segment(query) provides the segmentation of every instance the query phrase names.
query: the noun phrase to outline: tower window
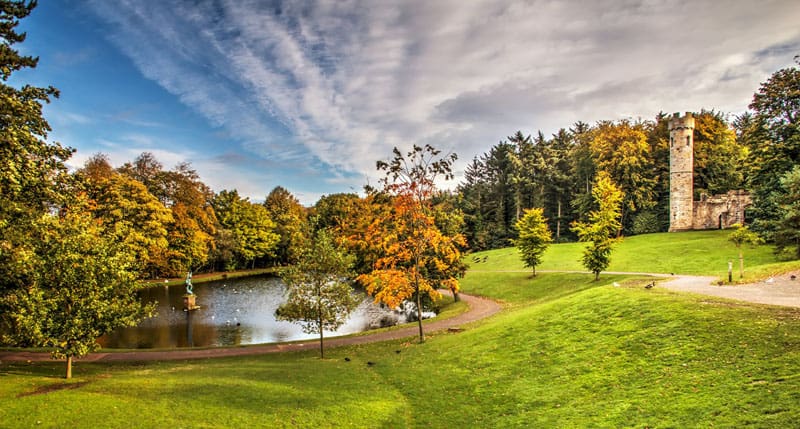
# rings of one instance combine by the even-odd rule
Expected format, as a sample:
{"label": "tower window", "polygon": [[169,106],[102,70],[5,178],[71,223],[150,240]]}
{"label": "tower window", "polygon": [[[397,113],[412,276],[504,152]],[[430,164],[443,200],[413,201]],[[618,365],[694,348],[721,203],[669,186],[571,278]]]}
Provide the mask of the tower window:
{"label": "tower window", "polygon": [[686,144],[688,147],[691,143],[691,136],[686,136]]}

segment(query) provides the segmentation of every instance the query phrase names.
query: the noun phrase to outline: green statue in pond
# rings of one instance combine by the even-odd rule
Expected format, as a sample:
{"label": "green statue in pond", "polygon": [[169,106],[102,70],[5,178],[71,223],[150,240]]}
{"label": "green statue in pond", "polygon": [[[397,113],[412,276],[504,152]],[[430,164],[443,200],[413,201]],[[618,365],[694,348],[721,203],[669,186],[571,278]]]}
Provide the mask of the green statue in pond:
{"label": "green statue in pond", "polygon": [[190,270],[187,274],[185,282],[186,289],[186,293],[189,295],[193,295],[193,287],[191,281],[192,276],[192,272]]}

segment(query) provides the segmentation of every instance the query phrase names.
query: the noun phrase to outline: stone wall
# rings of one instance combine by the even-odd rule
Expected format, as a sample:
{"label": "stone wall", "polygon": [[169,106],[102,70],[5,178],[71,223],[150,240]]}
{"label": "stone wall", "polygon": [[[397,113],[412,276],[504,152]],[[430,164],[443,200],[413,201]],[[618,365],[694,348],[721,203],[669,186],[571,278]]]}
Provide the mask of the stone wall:
{"label": "stone wall", "polygon": [[730,227],[734,224],[745,224],[745,208],[752,204],[752,198],[746,191],[740,190],[735,191],[730,191],[725,194],[709,196],[703,195],[700,201],[694,201],[692,229],[707,229],[726,228]]}

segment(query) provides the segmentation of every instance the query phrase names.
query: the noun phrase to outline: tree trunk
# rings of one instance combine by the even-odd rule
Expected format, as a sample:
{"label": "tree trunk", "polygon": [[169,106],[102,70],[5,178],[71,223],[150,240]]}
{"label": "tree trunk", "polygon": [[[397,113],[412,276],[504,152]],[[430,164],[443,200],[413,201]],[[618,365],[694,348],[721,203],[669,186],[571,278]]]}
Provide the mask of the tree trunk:
{"label": "tree trunk", "polygon": [[322,311],[321,306],[322,308],[321,297],[321,286],[317,285],[317,311],[318,319],[317,319],[320,338],[320,359],[324,359],[324,349],[323,328]]}
{"label": "tree trunk", "polygon": [[320,327],[320,358],[323,359],[324,359],[324,349],[323,330],[321,326]]}
{"label": "tree trunk", "polygon": [[744,271],[743,264],[743,253],[740,249],[739,253],[740,269],[740,279],[744,278],[743,277],[743,269]]}
{"label": "tree trunk", "polygon": [[417,313],[418,319],[419,335],[420,343],[424,343],[425,341],[422,322],[421,299],[419,290],[417,287]]}
{"label": "tree trunk", "polygon": [[416,293],[416,301],[418,321],[419,335],[419,342],[422,343],[425,341],[422,322],[421,295],[419,285],[419,267],[420,265],[418,256],[414,260],[415,264],[414,281],[414,289]]}
{"label": "tree trunk", "polygon": [[66,365],[66,379],[71,379],[72,377],[72,356],[67,356]]}
{"label": "tree trunk", "polygon": [[536,268],[534,265],[532,268],[532,277],[536,277]]}
{"label": "tree trunk", "polygon": [[600,271],[595,271],[595,281],[598,281],[599,279]]}
{"label": "tree trunk", "polygon": [[557,211],[556,232],[556,243],[560,242],[561,217],[562,215],[561,211],[562,209],[561,205],[561,201],[559,198],[557,206]]}

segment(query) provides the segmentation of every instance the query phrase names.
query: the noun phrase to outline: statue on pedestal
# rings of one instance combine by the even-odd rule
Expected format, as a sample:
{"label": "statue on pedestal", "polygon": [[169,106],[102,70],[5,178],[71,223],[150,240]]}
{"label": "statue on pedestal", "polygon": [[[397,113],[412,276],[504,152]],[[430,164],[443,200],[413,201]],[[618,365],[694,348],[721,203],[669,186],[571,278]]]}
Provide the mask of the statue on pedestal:
{"label": "statue on pedestal", "polygon": [[187,295],[193,295],[193,287],[191,281],[192,276],[192,272],[190,271],[189,271],[186,278],[185,282],[186,290]]}

